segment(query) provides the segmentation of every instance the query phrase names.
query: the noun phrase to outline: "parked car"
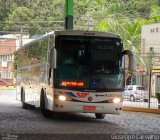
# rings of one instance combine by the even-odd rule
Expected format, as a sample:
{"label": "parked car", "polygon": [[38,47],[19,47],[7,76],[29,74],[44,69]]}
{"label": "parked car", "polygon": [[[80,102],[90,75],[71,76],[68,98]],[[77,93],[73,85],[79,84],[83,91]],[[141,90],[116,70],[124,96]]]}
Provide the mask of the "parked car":
{"label": "parked car", "polygon": [[0,86],[9,86],[10,84],[2,80],[0,80]]}
{"label": "parked car", "polygon": [[148,102],[148,96],[149,98],[148,93],[148,92],[145,88],[144,86],[138,85],[129,85],[125,87],[124,98],[125,99],[129,99],[130,101],[143,100],[144,102]]}

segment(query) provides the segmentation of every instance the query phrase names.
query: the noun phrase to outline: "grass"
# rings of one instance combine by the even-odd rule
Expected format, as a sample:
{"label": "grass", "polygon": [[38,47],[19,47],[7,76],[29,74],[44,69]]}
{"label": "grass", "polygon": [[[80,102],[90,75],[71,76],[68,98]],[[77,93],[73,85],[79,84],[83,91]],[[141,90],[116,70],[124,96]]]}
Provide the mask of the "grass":
{"label": "grass", "polygon": [[16,86],[12,85],[13,86],[0,86],[0,90],[11,90],[16,89]]}

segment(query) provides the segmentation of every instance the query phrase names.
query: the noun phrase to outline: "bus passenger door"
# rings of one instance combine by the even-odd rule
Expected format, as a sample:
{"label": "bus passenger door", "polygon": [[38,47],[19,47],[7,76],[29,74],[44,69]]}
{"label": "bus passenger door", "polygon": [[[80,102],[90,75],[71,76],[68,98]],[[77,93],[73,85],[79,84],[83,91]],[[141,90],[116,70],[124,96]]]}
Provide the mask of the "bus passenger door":
{"label": "bus passenger door", "polygon": [[49,63],[48,72],[48,85],[46,93],[47,92],[46,96],[47,94],[47,107],[49,110],[53,110],[54,104],[54,82],[53,84],[54,78],[54,68],[56,68],[56,52],[55,48],[51,48],[50,53]]}
{"label": "bus passenger door", "polygon": [[53,69],[49,68],[48,79],[48,85],[46,89],[46,97],[47,99],[46,103],[47,109],[51,110],[52,112],[54,105],[54,95],[53,88],[54,90],[53,85]]}

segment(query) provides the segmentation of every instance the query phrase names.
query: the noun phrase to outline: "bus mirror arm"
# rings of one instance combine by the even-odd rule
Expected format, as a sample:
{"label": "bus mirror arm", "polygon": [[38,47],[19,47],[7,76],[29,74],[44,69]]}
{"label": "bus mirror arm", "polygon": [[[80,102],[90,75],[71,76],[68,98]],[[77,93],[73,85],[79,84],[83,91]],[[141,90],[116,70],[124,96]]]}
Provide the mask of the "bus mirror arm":
{"label": "bus mirror arm", "polygon": [[135,66],[134,57],[134,53],[133,55],[132,51],[128,50],[124,50],[123,53],[123,55],[128,55],[129,61],[129,71],[134,72],[135,70]]}

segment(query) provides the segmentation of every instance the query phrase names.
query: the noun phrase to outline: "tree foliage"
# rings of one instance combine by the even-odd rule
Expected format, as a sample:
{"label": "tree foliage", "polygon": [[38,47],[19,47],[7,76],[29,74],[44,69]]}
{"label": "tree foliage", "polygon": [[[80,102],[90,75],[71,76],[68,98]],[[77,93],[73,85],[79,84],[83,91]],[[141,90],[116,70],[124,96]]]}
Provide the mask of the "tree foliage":
{"label": "tree foliage", "polygon": [[[34,34],[43,33],[52,30],[56,28],[64,27],[64,8],[65,0],[55,0],[57,1],[49,0],[0,0],[0,20],[1,18],[0,26],[0,30],[17,30],[22,27],[28,29],[29,34]],[[150,20],[158,22],[160,18],[158,17],[159,13],[155,13],[156,8],[154,5],[151,9],[152,4],[159,4],[157,0],[140,0],[142,1],[136,0],[80,0],[74,0],[74,21],[75,25],[88,25],[92,22],[101,22],[109,18],[116,21],[118,17],[119,18],[125,18],[133,20],[140,18],[150,18]],[[57,21],[62,21],[58,23]],[[157,8],[158,10],[158,5]],[[100,30],[102,29],[97,29]]]}
{"label": "tree foliage", "polygon": [[[75,29],[87,29],[103,31],[108,31],[120,34],[126,43],[126,47],[134,49],[133,45],[137,50],[139,50],[140,41],[140,37],[141,25],[151,23],[160,22],[160,13],[159,0],[115,0],[74,0],[74,25]],[[15,30],[20,31],[20,28],[22,28],[32,35],[44,33],[53,30],[57,29],[64,28],[64,10],[65,0],[6,0],[0,0],[0,16],[1,20],[0,25],[0,30]]]}
{"label": "tree foliage", "polygon": [[[160,1],[158,0],[98,0],[74,0],[74,29],[86,29],[112,32],[120,35],[124,41],[125,49],[129,49],[133,51],[137,55],[140,54],[141,26],[145,24],[156,23],[160,22]],[[64,28],[64,23],[65,19],[64,15],[64,11],[65,0],[0,0],[0,29],[1,31],[5,30],[10,31],[19,31],[22,29],[31,35],[41,34],[53,30]],[[139,56],[137,61],[143,61],[140,55]]]}

